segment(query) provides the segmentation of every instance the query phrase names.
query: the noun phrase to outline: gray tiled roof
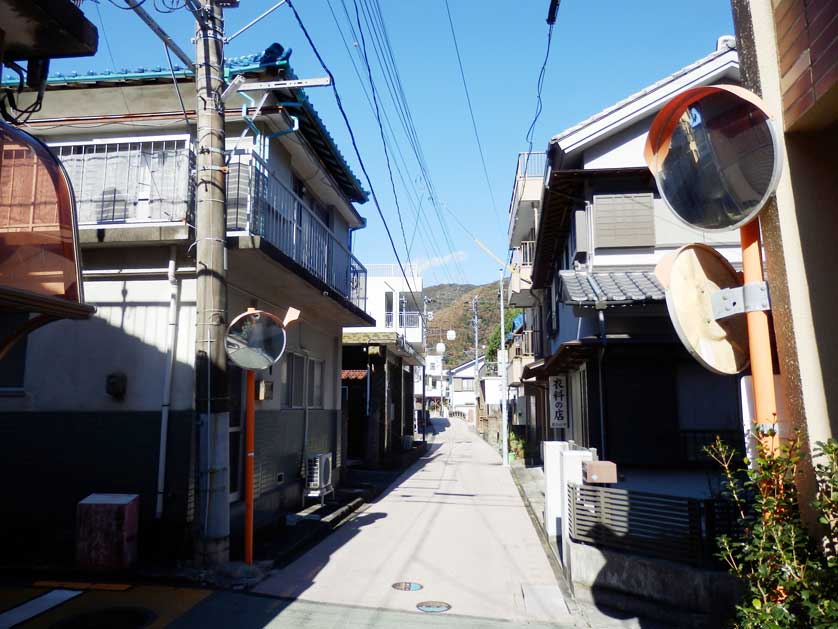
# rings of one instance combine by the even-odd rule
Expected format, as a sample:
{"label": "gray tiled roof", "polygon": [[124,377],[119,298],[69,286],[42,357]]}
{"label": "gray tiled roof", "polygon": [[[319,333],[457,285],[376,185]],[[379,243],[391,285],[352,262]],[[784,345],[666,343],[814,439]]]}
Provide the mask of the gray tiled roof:
{"label": "gray tiled roof", "polygon": [[601,304],[608,306],[647,302],[661,301],[665,299],[664,290],[652,272],[608,272],[560,271],[562,283],[562,301],[567,304],[578,305],[592,305]]}

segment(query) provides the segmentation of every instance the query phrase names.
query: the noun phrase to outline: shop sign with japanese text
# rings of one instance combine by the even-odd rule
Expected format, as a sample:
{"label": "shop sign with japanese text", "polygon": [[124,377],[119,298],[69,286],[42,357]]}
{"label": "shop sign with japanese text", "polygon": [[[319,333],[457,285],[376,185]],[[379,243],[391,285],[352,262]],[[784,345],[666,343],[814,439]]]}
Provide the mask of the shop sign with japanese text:
{"label": "shop sign with japanese text", "polygon": [[553,376],[549,378],[549,406],[550,428],[567,428],[568,423],[567,386],[567,376],[563,374],[561,375]]}

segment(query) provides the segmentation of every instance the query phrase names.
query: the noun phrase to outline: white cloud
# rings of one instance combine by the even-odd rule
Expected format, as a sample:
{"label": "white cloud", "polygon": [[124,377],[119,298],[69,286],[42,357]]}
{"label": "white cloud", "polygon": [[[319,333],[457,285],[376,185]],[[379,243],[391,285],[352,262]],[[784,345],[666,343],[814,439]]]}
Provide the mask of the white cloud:
{"label": "white cloud", "polygon": [[429,258],[419,258],[413,261],[414,264],[419,274],[423,274],[432,268],[444,266],[450,263],[462,261],[468,257],[466,251],[459,250],[444,256],[439,256],[428,259]]}

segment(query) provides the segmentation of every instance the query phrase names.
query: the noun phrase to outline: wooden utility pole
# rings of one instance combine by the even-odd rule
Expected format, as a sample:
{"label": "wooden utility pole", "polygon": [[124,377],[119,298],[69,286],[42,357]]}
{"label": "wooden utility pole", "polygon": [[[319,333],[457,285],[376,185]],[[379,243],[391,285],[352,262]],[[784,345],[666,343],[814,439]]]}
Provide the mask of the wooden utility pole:
{"label": "wooden utility pole", "polygon": [[195,42],[196,46],[195,74],[197,125],[197,148],[196,167],[197,175],[195,224],[197,261],[196,407],[199,420],[199,511],[196,518],[199,525],[198,559],[206,563],[219,563],[227,561],[229,556],[229,407],[224,340],[226,329],[226,186],[224,108],[221,96],[223,89],[223,13],[218,0],[203,0],[201,12],[196,16]]}

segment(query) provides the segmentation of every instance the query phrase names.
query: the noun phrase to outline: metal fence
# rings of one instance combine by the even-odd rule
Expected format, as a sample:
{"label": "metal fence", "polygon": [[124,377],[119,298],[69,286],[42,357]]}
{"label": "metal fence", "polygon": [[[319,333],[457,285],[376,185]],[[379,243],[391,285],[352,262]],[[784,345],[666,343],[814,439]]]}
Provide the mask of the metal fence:
{"label": "metal fence", "polygon": [[521,152],[518,156],[518,164],[516,174],[516,178],[521,177],[543,177],[545,173],[546,163],[546,152]]}
{"label": "metal fence", "polygon": [[[421,328],[421,312],[401,311],[398,314],[398,328]],[[385,327],[390,328],[394,327],[394,312],[385,312]]]}
{"label": "metal fence", "polygon": [[299,197],[268,169],[265,163],[255,155],[250,155],[250,160],[231,162],[228,177],[228,230],[245,230],[263,237],[309,272],[363,310],[366,304],[366,269]]}
{"label": "metal fence", "polygon": [[192,195],[191,173],[193,158],[189,138],[185,136],[175,138],[133,139],[79,143],[56,143],[50,147],[61,161],[73,186],[76,200],[79,225],[100,224],[180,222],[189,220]]}
{"label": "metal fence", "polygon": [[576,541],[637,554],[698,565],[713,565],[718,561],[713,558],[717,549],[715,541],[719,534],[733,532],[736,526],[736,516],[730,503],[720,499],[700,499],[663,495],[591,485],[568,484],[568,495],[570,535]]}

